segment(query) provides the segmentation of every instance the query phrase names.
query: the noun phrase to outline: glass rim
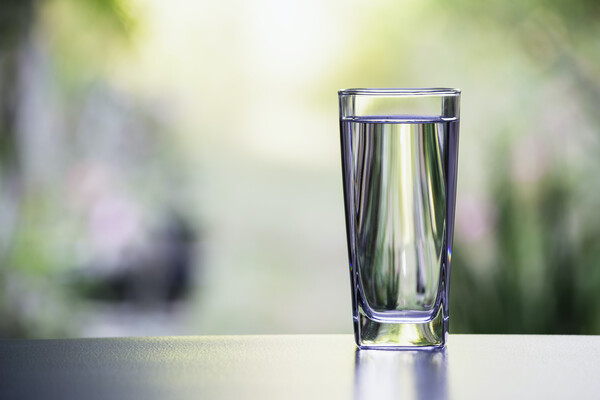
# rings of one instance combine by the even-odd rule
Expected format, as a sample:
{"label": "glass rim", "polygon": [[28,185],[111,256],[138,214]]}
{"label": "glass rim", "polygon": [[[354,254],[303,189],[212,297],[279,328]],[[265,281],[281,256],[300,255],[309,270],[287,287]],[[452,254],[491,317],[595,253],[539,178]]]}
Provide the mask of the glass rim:
{"label": "glass rim", "polygon": [[339,96],[357,95],[378,96],[454,96],[461,95],[461,90],[456,88],[351,88],[349,89],[343,89],[338,91]]}

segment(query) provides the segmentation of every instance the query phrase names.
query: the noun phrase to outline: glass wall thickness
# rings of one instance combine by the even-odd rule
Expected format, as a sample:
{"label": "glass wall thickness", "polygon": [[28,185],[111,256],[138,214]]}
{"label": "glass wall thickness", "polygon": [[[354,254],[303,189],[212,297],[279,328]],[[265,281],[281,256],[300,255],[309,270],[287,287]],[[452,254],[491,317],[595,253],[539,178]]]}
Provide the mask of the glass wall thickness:
{"label": "glass wall thickness", "polygon": [[458,147],[460,91],[455,89],[350,89],[339,91],[342,164],[346,222],[352,290],[354,329],[356,342],[360,348],[430,348],[445,346],[448,329],[448,295],[455,205]]}

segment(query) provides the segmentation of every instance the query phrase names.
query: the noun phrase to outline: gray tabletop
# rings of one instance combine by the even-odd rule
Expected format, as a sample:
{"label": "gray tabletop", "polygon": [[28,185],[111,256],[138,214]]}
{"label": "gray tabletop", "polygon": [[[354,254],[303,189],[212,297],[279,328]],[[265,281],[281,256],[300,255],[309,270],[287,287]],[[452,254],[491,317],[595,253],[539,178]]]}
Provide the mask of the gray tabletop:
{"label": "gray tabletop", "polygon": [[600,399],[600,336],[451,335],[446,350],[436,352],[356,350],[351,335],[266,335],[262,336],[219,336],[12,341],[0,341],[0,399],[48,398],[115,399],[143,398],[196,399],[251,399],[255,398],[282,399],[462,399],[569,398]]}

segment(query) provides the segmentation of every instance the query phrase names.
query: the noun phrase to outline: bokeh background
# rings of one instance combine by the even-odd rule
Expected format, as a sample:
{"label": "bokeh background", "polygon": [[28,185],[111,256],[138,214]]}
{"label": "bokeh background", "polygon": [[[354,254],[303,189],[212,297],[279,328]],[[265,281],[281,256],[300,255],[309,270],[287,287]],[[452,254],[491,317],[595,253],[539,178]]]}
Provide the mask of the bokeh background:
{"label": "bokeh background", "polygon": [[451,291],[451,333],[600,333],[600,6],[597,0],[456,1],[438,0],[223,0],[0,0],[0,337],[35,338],[134,335],[289,333],[349,333],[352,329],[340,166],[337,89],[352,87],[457,87],[463,89],[457,217]]}

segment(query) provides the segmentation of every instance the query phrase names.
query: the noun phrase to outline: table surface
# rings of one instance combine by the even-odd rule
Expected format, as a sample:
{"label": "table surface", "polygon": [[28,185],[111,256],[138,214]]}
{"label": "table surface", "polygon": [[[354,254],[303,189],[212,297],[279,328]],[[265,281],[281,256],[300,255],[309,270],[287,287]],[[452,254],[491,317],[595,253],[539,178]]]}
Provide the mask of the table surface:
{"label": "table surface", "polygon": [[0,341],[0,399],[54,398],[61,399],[138,399],[252,399],[256,398],[279,399],[515,399],[521,398],[546,399],[600,399],[600,336],[472,335],[451,335],[446,349],[441,351],[400,351],[356,350],[352,335],[263,335],[259,336],[214,336]]}

